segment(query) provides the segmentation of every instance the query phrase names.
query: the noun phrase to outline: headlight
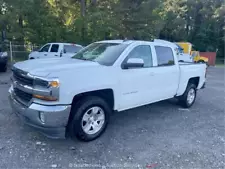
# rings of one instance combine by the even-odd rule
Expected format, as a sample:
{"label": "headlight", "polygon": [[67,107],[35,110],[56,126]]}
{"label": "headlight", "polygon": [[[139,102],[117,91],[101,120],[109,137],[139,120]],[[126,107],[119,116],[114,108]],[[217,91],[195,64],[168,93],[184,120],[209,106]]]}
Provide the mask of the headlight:
{"label": "headlight", "polygon": [[58,80],[52,80],[54,81],[50,81],[49,84],[50,87],[55,87],[55,88],[59,87],[60,84]]}
{"label": "headlight", "polygon": [[[50,101],[57,101],[59,98],[59,88],[60,84],[58,79],[56,78],[49,78],[47,79],[38,77],[34,77],[34,86],[38,86],[42,87],[41,92],[42,93],[37,92],[34,92],[33,97],[41,100]],[[38,91],[38,87],[36,90]],[[44,91],[43,89],[44,87]],[[35,89],[33,90],[35,91]],[[46,94],[45,92],[46,90]]]}
{"label": "headlight", "polygon": [[47,88],[52,87],[56,88],[59,87],[60,84],[58,79],[44,79],[36,77],[35,79],[34,77],[34,86],[39,86],[46,87]]}

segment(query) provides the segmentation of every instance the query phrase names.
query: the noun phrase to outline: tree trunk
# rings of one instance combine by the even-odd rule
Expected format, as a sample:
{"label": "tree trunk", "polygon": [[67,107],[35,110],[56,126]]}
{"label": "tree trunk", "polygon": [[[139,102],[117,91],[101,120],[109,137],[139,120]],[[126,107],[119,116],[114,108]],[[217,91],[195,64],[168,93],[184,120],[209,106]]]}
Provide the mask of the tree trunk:
{"label": "tree trunk", "polygon": [[186,37],[190,36],[189,35],[190,23],[190,17],[188,11],[187,13],[186,16],[187,14],[186,19]]}
{"label": "tree trunk", "polygon": [[85,17],[86,11],[86,0],[82,0],[80,1],[81,9],[81,16],[84,17]]}
{"label": "tree trunk", "polygon": [[83,43],[85,40],[85,32],[86,26],[84,25],[86,25],[85,21],[86,11],[86,0],[81,0],[80,3],[81,7],[80,5],[81,9],[81,13],[82,21],[82,29],[81,33],[83,34],[81,34],[82,38]]}
{"label": "tree trunk", "polygon": [[94,7],[97,3],[97,0],[91,0],[91,3]]}
{"label": "tree trunk", "polygon": [[18,22],[20,28],[21,34],[20,39],[19,37],[19,41],[23,44],[24,44],[24,37],[23,24],[23,18],[21,14],[20,13],[18,20],[19,24]]}
{"label": "tree trunk", "polygon": [[194,19],[194,23],[193,28],[194,26],[193,31],[191,36],[191,40],[194,41],[194,39],[195,39],[198,32],[199,32],[202,21],[202,15],[199,11],[203,8],[203,5],[200,1],[200,3],[196,5],[196,9],[195,11],[196,15]]}

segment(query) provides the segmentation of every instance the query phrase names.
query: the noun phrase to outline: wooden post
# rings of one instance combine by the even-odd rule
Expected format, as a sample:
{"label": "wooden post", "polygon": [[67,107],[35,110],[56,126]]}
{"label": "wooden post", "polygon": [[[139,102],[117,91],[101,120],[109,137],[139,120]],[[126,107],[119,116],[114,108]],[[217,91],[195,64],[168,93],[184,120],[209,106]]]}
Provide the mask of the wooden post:
{"label": "wooden post", "polygon": [[10,61],[12,62],[13,61],[12,50],[12,42],[10,40]]}

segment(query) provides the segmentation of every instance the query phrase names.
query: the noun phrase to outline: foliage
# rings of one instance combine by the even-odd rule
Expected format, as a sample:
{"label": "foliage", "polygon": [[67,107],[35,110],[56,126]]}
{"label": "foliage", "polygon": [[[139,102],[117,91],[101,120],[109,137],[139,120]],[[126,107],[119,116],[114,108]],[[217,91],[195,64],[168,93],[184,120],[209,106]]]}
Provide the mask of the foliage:
{"label": "foliage", "polygon": [[225,39],[224,34],[225,6],[223,0],[62,0],[0,0],[0,31],[6,31],[7,40],[12,41],[16,41],[19,43],[25,43],[42,44],[55,41],[79,43],[85,45],[94,41],[106,39],[128,38],[135,39],[150,40],[154,38],[160,38],[172,41],[188,41],[194,44],[196,49],[202,51],[218,51],[218,56],[224,56],[224,43]]}

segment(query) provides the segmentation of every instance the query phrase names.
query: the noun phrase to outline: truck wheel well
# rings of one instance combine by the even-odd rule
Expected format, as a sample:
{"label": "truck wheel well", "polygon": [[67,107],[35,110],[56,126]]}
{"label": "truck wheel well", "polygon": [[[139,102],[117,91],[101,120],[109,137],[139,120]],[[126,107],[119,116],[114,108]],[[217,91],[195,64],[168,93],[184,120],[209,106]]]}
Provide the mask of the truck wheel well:
{"label": "truck wheel well", "polygon": [[[99,90],[87,92],[81,93],[77,95],[74,96],[72,103],[72,110],[75,107],[76,103],[77,103],[82,99],[85,97],[92,96],[97,96],[103,98],[109,105],[112,110],[113,110],[114,106],[114,97],[113,90],[111,89],[102,89],[104,90]],[[68,119],[68,123],[66,127],[66,136],[68,136],[69,130],[69,125],[71,122],[75,114],[74,113],[76,112],[71,111]]]}
{"label": "truck wheel well", "polygon": [[188,84],[195,84],[197,89],[199,83],[199,79],[201,78],[197,77],[192,77],[194,78],[190,78],[188,82]]}
{"label": "truck wheel well", "polygon": [[104,90],[99,90],[87,92],[79,94],[75,96],[74,97],[72,103],[72,105],[76,104],[81,98],[89,96],[97,96],[102,98],[109,104],[110,108],[112,108],[113,110],[114,106],[114,97],[113,90],[111,89],[102,89]]}
{"label": "truck wheel well", "polygon": [[205,63],[205,61],[203,60],[199,60],[198,63]]}

